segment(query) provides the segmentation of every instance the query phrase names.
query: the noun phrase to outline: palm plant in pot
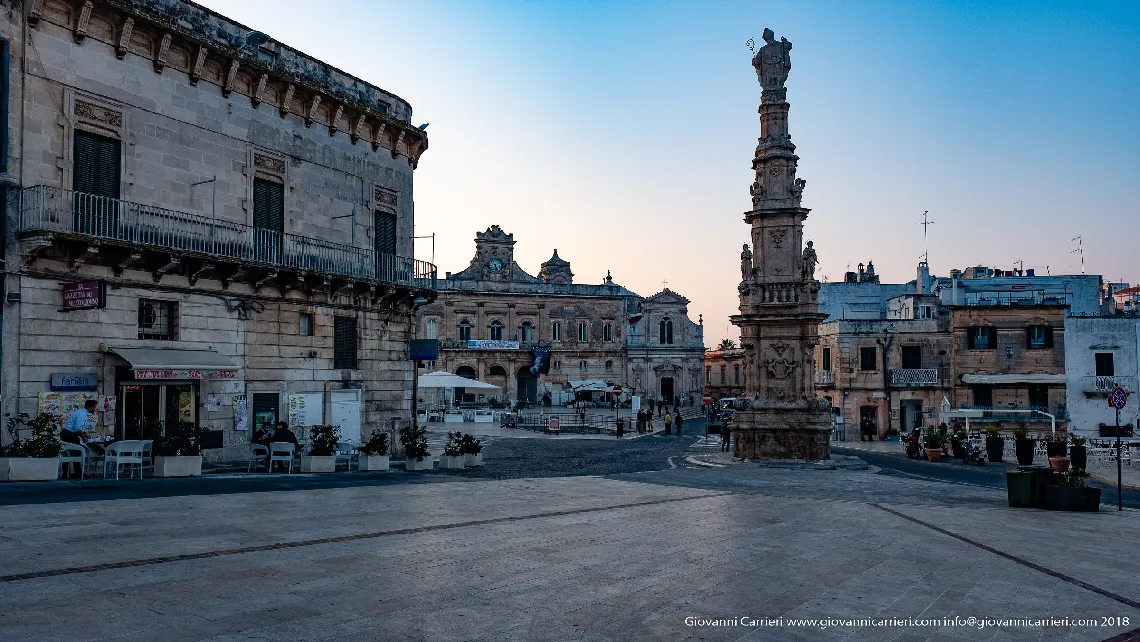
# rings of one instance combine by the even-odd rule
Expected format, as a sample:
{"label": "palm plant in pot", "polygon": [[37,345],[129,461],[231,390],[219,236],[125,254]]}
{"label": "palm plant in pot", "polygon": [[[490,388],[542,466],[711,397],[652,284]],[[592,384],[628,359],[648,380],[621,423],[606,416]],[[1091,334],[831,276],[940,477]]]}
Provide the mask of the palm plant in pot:
{"label": "palm plant in pot", "polygon": [[1061,474],[1061,485],[1047,485],[1042,487],[1044,507],[1051,510],[1095,512],[1099,511],[1101,489],[1097,488],[1091,488],[1085,487],[1088,475],[1084,469],[1074,467]]}
{"label": "palm plant in pot", "polygon": [[445,445],[443,454],[440,460],[442,469],[462,469],[464,466],[464,457],[462,449],[462,433],[457,431],[454,433],[448,433],[448,440]]}
{"label": "palm plant in pot", "polygon": [[200,476],[202,467],[201,441],[206,430],[192,422],[180,421],[164,428],[163,434],[156,439],[154,445],[155,456],[153,473],[155,477],[183,477]]}
{"label": "palm plant in pot", "polygon": [[335,472],[336,464],[335,451],[340,439],[340,433],[339,426],[325,425],[320,425],[309,428],[310,441],[308,453],[301,455],[301,472],[318,473],[328,473]]}
{"label": "palm plant in pot", "polygon": [[923,437],[926,456],[929,461],[934,462],[940,461],[942,455],[944,443],[944,437],[942,432],[933,428],[926,430]]}
{"label": "palm plant in pot", "polygon": [[1067,453],[1068,446],[1066,433],[1054,433],[1050,437],[1046,444],[1048,459],[1052,468],[1057,471],[1063,473],[1069,469],[1071,461]]}
{"label": "palm plant in pot", "polygon": [[1001,423],[986,428],[987,435],[986,440],[987,459],[991,462],[1002,462],[1005,445],[1005,439],[1000,435]]}
{"label": "palm plant in pot", "polygon": [[[49,481],[57,479],[59,471],[60,439],[58,435],[59,425],[56,417],[41,413],[33,419],[26,413],[21,413],[15,417],[9,416],[7,422],[7,430],[12,440],[7,445],[0,447],[0,480],[9,481]],[[26,437],[21,432],[29,433]]]}
{"label": "palm plant in pot", "polygon": [[358,470],[363,471],[384,471],[389,470],[389,437],[387,432],[377,429],[372,432],[368,440],[359,446]]}
{"label": "palm plant in pot", "polygon": [[1069,448],[1069,454],[1072,468],[1087,469],[1087,452],[1085,444],[1087,440],[1085,437],[1078,435],[1071,435],[1071,444]]}
{"label": "palm plant in pot", "polygon": [[461,440],[460,449],[464,457],[464,465],[470,467],[477,467],[483,465],[482,458],[482,442],[469,434],[464,434]]}
{"label": "palm plant in pot", "polygon": [[1014,429],[1013,433],[1015,440],[1015,449],[1016,459],[1018,464],[1024,466],[1032,465],[1034,457],[1036,445],[1036,440],[1028,438],[1028,425],[1024,422],[1020,422],[1017,428]]}
{"label": "palm plant in pot", "polygon": [[405,470],[414,471],[431,470],[434,466],[428,447],[425,429],[418,425],[410,424],[401,428],[399,432],[399,438],[405,454]]}

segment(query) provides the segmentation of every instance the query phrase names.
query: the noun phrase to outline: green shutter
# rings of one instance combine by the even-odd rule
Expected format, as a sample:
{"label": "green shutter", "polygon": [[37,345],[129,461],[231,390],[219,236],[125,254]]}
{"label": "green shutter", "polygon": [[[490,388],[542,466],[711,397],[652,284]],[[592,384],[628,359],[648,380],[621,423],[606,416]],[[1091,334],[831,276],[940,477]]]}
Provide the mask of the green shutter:
{"label": "green shutter", "polygon": [[346,317],[336,316],[334,320],[334,369],[357,369],[357,342],[356,317]]}
{"label": "green shutter", "polygon": [[383,253],[395,255],[397,252],[397,235],[396,228],[397,216],[391,213],[380,211],[375,211],[375,248],[378,253]]}
{"label": "green shutter", "polygon": [[254,227],[279,232],[283,232],[284,210],[284,192],[283,185],[255,177],[254,184]]}
{"label": "green shutter", "polygon": [[121,158],[119,141],[80,130],[74,132],[73,187],[74,191],[114,198],[119,198],[120,174],[120,162]]}

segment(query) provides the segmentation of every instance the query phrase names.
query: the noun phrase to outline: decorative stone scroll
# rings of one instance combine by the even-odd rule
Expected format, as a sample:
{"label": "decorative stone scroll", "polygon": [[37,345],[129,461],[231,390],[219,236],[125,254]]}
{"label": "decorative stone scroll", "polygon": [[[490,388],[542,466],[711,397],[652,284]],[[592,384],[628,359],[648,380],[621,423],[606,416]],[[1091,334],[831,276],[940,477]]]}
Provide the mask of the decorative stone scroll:
{"label": "decorative stone scroll", "polygon": [[398,203],[397,193],[380,187],[375,187],[374,200],[378,204],[396,207]]}
{"label": "decorative stone scroll", "polygon": [[80,119],[105,125],[117,129],[122,127],[123,121],[123,116],[121,111],[112,109],[83,100],[76,99],[74,106],[74,115]]}
{"label": "decorative stone scroll", "polygon": [[254,166],[259,169],[282,175],[286,172],[286,164],[283,159],[268,155],[254,152]]}

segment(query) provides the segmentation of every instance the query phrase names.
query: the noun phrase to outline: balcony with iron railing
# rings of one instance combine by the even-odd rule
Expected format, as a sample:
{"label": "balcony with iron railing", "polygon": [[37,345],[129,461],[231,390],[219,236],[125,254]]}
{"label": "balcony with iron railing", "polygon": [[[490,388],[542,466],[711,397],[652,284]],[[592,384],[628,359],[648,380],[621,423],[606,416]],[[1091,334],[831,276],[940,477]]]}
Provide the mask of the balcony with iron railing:
{"label": "balcony with iron railing", "polygon": [[917,387],[938,387],[941,383],[940,372],[938,368],[905,368],[901,369],[891,369],[890,374],[892,387],[900,388]]}
{"label": "balcony with iron railing", "polygon": [[1012,291],[971,292],[959,295],[960,305],[969,306],[1022,306],[1045,305],[1068,305],[1068,295],[1036,290],[1015,290]]}
{"label": "balcony with iron railing", "polygon": [[219,278],[223,283],[246,281],[260,285],[272,280],[283,287],[296,286],[307,289],[315,282],[337,280],[339,287],[383,285],[410,291],[436,289],[436,267],[431,263],[321,239],[296,235],[148,205],[47,186],[35,186],[20,190],[18,235],[25,240],[24,257],[28,264],[47,248],[62,244],[69,246],[72,272],[85,262],[111,265],[118,272],[129,266],[153,270],[156,281],[169,272],[189,275],[192,284],[203,276]]}
{"label": "balcony with iron railing", "polygon": [[1069,416],[1066,404],[1053,404],[1049,405],[1007,406],[981,406],[977,405],[969,406],[970,409],[983,411],[983,415],[979,420],[1011,422],[1035,422],[1050,421],[1042,412],[1053,416],[1057,421],[1068,420]]}
{"label": "balcony with iron railing", "polygon": [[814,372],[814,385],[823,387],[833,386],[833,372],[820,370]]}
{"label": "balcony with iron railing", "polygon": [[1123,388],[1126,392],[1131,394],[1136,392],[1136,376],[1119,376],[1111,375],[1109,376],[1088,376],[1084,377],[1084,384],[1083,388],[1084,392],[1092,394],[1108,394],[1118,387]]}

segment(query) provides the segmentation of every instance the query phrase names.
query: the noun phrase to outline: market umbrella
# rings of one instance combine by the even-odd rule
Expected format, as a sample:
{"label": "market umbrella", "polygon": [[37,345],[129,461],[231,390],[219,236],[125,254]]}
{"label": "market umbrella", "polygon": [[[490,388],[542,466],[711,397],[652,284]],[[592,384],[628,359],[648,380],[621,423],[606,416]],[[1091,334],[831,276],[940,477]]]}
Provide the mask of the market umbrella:
{"label": "market umbrella", "polygon": [[417,382],[418,388],[427,389],[464,388],[469,390],[482,389],[493,389],[497,390],[501,387],[488,383],[455,375],[447,372],[438,371],[419,376]]}

